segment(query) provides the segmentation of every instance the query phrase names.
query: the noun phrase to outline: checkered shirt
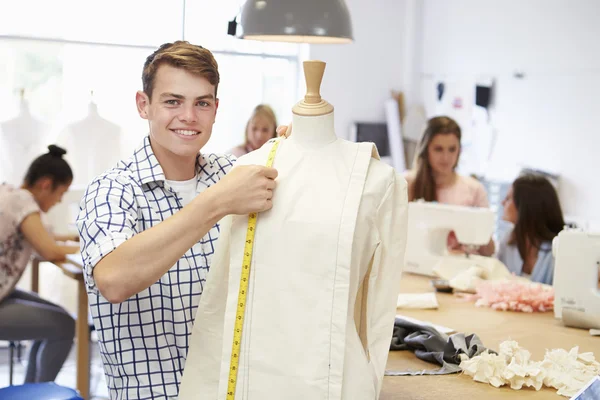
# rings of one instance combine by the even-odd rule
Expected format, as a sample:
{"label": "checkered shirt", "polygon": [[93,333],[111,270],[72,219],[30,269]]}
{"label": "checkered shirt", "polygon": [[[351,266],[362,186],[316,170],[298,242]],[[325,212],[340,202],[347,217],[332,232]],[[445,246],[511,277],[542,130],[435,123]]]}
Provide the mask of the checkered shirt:
{"label": "checkered shirt", "polygon": [[[153,285],[119,304],[111,304],[98,292],[92,273],[95,266],[104,257],[132,236],[158,224],[182,208],[181,199],[167,184],[161,167],[151,148],[150,138],[146,137],[141,145],[128,160],[123,161],[91,182],[81,202],[77,224],[80,236],[85,279],[92,316],[99,340],[100,350],[111,399],[165,399],[176,398],[185,363],[193,323],[219,233],[219,225],[215,225],[205,236],[183,255],[177,263]],[[234,157],[209,154],[197,156],[197,194],[220,180],[232,166]]]}

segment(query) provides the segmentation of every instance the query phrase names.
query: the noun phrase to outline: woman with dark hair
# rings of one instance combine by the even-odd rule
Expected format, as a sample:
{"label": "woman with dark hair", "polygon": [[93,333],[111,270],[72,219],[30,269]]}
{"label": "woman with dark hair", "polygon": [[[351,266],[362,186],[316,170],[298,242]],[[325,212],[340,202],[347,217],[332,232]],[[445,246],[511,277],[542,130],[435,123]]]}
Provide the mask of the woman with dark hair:
{"label": "woman with dark hair", "polygon": [[[409,201],[421,200],[446,204],[473,207],[489,207],[487,194],[483,185],[477,180],[469,176],[460,175],[456,171],[461,149],[461,128],[451,117],[439,116],[430,119],[418,145],[415,156],[414,170],[405,175],[408,185],[408,193]],[[490,256],[495,252],[494,243],[491,239],[489,244],[479,247],[478,253],[485,256]],[[451,250],[462,250],[453,232],[448,239],[448,245]]]}
{"label": "woman with dark hair", "polygon": [[562,209],[555,189],[549,181],[544,177],[532,174],[526,174],[516,179],[513,183],[502,203],[504,208],[503,219],[515,225],[513,230],[504,237],[499,246],[498,258],[507,266],[510,271],[518,275],[529,277],[532,281],[552,285],[553,279],[554,263],[552,253],[552,241],[565,226]]}
{"label": "woman with dark hair", "polygon": [[75,321],[64,308],[40,298],[37,294],[23,291],[15,288],[27,265],[34,251],[48,261],[63,261],[67,254],[79,252],[79,247],[60,245],[42,224],[41,214],[46,212],[59,202],[73,180],[72,170],[63,157],[66,151],[51,144],[48,153],[41,155],[32,162],[26,174],[23,185],[19,188],[4,184],[0,185],[0,340],[11,341],[33,340],[25,379],[25,383],[53,381],[59,372],[72,346],[75,329]]}

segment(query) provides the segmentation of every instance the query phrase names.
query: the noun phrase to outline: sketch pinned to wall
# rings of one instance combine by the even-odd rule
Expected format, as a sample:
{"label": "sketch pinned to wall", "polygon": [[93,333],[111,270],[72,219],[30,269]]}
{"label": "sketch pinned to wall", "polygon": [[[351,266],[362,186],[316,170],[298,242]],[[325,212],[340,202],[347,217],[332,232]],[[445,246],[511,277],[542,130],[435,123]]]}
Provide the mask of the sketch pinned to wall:
{"label": "sketch pinned to wall", "polygon": [[442,99],[444,94],[445,86],[444,82],[438,82],[436,86],[437,90],[437,98],[438,102],[441,102]]}
{"label": "sketch pinned to wall", "polygon": [[495,140],[495,133],[491,121],[490,112],[493,96],[493,78],[431,76],[423,79],[423,97],[427,118],[444,115],[453,118],[461,126],[462,136],[461,144],[462,148],[458,171],[462,174],[474,174],[484,176]]}
{"label": "sketch pinned to wall", "polygon": [[477,157],[477,161],[478,175],[484,176],[486,174],[495,146],[497,138],[497,130],[494,125],[492,118],[492,109],[494,105],[494,98],[496,91],[494,78],[480,78],[476,81],[475,92],[475,103],[472,128],[475,133],[473,152]]}
{"label": "sketch pinned to wall", "polygon": [[475,92],[475,105],[479,106],[488,111],[492,103],[492,95],[495,91],[493,90],[494,86],[494,80],[488,80],[486,81],[480,81],[476,83]]}

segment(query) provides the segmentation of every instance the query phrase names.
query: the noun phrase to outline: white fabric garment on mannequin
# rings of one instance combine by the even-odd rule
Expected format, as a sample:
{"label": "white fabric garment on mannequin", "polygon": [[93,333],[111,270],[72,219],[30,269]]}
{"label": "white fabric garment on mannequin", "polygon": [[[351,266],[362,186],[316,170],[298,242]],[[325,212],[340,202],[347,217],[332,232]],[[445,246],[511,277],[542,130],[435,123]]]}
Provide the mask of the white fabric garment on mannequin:
{"label": "white fabric garment on mannequin", "polygon": [[[332,114],[310,118],[293,114],[292,135],[280,143],[274,164],[278,174],[272,209],[258,215],[237,382],[236,399],[256,400],[345,399],[369,400],[379,398],[392,333],[406,238],[407,210],[406,182],[389,166],[380,161],[372,144],[356,144],[335,137]],[[226,394],[239,283],[248,216],[229,216],[222,220],[220,237],[196,317],[179,395],[180,400],[207,399],[225,399]],[[237,164],[264,164],[273,143],[268,143],[260,149],[241,157]]]}
{"label": "white fabric garment on mannequin", "polygon": [[96,103],[90,102],[88,115],[83,119],[67,126],[57,139],[57,143],[68,151],[65,157],[74,171],[74,186],[85,186],[98,175],[117,164],[121,157],[121,128],[99,115]]}
{"label": "white fabric garment on mannequin", "polygon": [[20,186],[24,178],[28,168],[32,161],[39,156],[47,151],[45,143],[46,142],[47,126],[43,123],[32,116],[27,103],[24,99],[21,101],[20,112],[16,118],[0,123],[0,182],[5,181],[14,185]]}

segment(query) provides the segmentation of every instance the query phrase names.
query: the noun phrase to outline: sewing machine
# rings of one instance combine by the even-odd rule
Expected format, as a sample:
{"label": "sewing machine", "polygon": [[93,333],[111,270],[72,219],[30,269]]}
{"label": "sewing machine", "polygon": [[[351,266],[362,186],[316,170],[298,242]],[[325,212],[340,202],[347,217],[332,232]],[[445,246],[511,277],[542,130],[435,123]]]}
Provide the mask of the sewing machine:
{"label": "sewing machine", "polygon": [[[431,276],[435,276],[433,269],[440,260],[447,259],[455,264],[468,259],[468,254],[449,254],[447,247],[447,240],[450,232],[454,231],[459,242],[467,247],[474,248],[488,244],[493,233],[495,222],[495,213],[489,209],[449,205],[420,201],[409,203],[407,240],[404,271]],[[471,263],[465,262],[465,269],[469,267]]]}
{"label": "sewing machine", "polygon": [[562,319],[564,325],[588,329],[593,328],[600,329],[600,292],[598,288],[600,257],[600,233],[590,233],[577,229],[565,229],[554,239],[552,248],[555,261],[553,283],[555,291],[554,309],[555,317]]}

